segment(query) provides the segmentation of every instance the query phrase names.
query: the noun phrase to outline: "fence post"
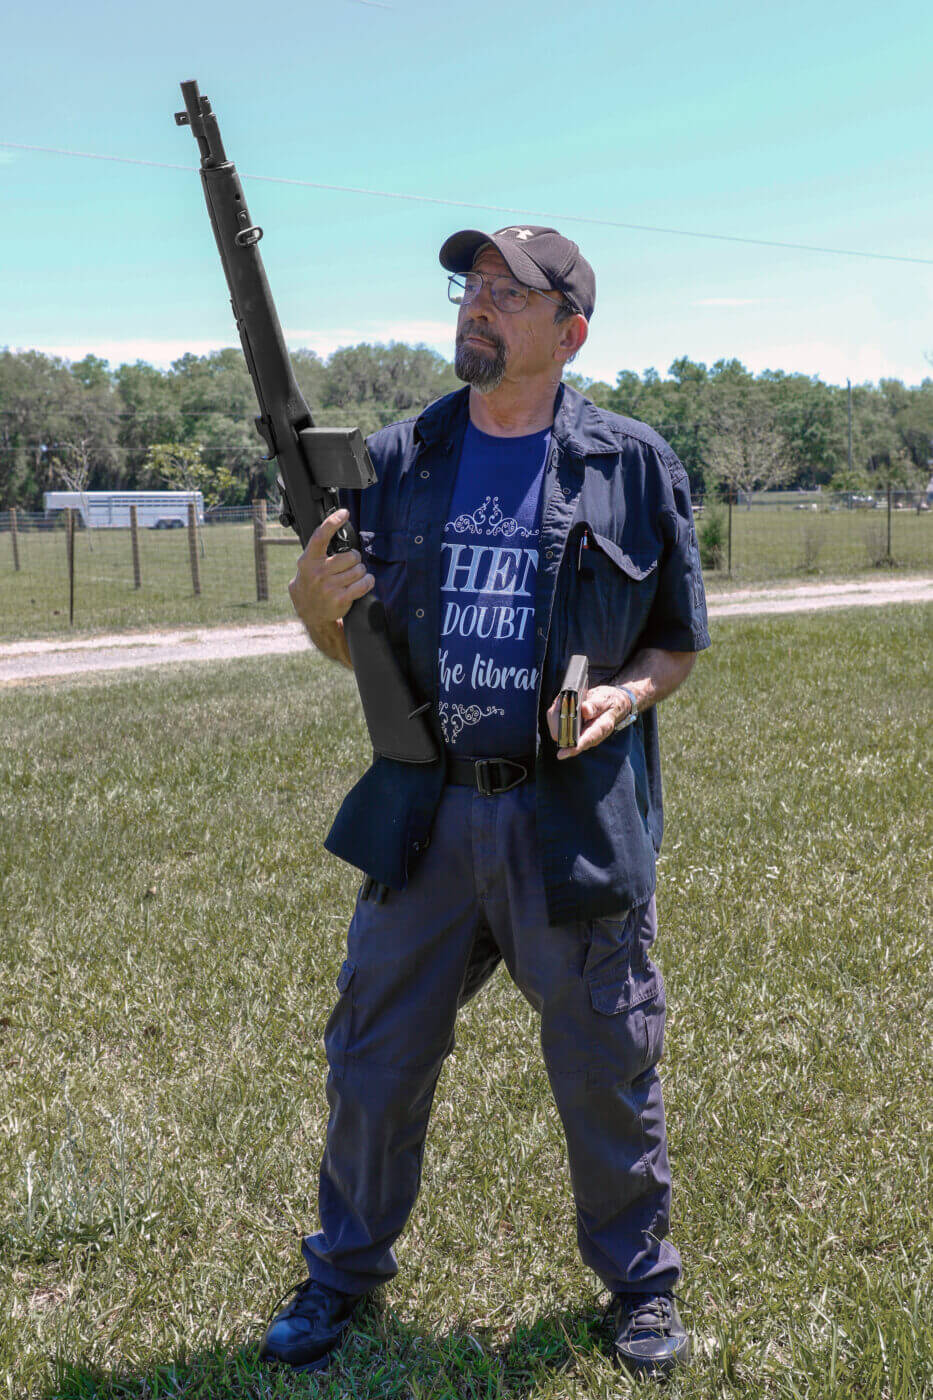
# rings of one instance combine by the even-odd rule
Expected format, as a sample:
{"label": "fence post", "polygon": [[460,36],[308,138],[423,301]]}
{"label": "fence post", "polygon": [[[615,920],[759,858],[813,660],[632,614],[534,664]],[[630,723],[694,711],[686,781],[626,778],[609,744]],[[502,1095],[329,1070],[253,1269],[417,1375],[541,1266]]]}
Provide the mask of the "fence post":
{"label": "fence post", "polygon": [[267,557],[265,539],[267,523],[267,506],[265,500],[254,501],[252,508],[257,601],[268,601],[268,582]]}
{"label": "fence post", "polygon": [[892,563],[891,535],[892,515],[892,488],[890,482],[888,482],[887,489],[887,545],[886,558],[888,563]]}
{"label": "fence post", "polygon": [[194,596],[199,596],[201,592],[200,570],[199,564],[196,514],[196,506],[194,500],[189,500],[187,507],[189,556]]}
{"label": "fence post", "polygon": [[132,557],[134,580],[134,589],[138,590],[141,586],[141,576],[139,547],[137,507],[135,503],[130,505],[130,524]]}
{"label": "fence post", "polygon": [[14,566],[15,571],[20,571],[20,566],[18,546],[17,508],[13,507],[10,510],[10,524]]}
{"label": "fence post", "polygon": [[73,625],[74,609],[75,560],[74,556],[75,514],[74,509],[69,507],[66,511],[66,548],[69,582],[69,626]]}
{"label": "fence post", "polygon": [[734,491],[730,487],[728,495],[728,522],[727,569],[728,574],[731,578],[732,570],[732,537],[733,515],[733,499]]}

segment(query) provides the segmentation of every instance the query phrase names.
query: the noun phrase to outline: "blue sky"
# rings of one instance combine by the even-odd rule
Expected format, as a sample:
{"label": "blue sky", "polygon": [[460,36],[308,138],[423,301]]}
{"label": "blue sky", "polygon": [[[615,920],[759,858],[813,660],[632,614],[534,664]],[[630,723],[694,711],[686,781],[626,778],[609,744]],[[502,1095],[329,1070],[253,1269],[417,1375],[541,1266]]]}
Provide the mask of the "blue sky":
{"label": "blue sky", "polygon": [[[240,171],[528,210],[520,216],[243,180],[251,214],[267,231],[261,248],[289,343],[322,352],[365,339],[423,341],[450,355],[454,321],[436,251],[453,229],[551,221],[578,241],[597,273],[597,306],[576,370],[612,382],[620,369],[666,368],[680,354],[708,362],[735,355],[752,368],[807,372],[838,383],[892,376],[916,384],[933,371],[933,267],[727,243],[572,222],[572,216],[933,258],[931,179],[933,7],[918,0],[765,6],[656,0],[653,4],[478,0],[469,8],[409,0],[328,0],[131,5],[92,0],[77,6],[16,0],[4,26],[5,68],[0,104],[0,140],[194,166],[197,148],[188,130],[174,126],[181,79],[196,77],[218,113],[227,149]],[[34,153],[0,147],[3,208],[0,267],[0,343],[79,357],[91,350],[115,363],[140,357],[163,365],[181,353],[235,343],[235,332],[196,174]]]}

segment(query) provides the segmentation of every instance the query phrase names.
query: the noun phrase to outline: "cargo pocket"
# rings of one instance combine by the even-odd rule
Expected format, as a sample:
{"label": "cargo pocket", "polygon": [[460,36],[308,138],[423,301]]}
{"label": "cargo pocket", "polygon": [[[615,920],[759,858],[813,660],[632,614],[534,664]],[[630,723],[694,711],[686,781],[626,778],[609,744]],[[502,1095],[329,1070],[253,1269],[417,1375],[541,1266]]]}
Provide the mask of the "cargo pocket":
{"label": "cargo pocket", "polygon": [[619,668],[643,627],[656,593],[660,544],[635,552],[628,552],[612,540],[585,525],[590,546],[581,552],[575,545],[571,555],[581,560],[580,568],[574,579],[572,610],[574,615],[573,635],[581,637],[582,644],[578,649],[586,653],[592,668]]}
{"label": "cargo pocket", "polygon": [[353,999],[351,985],[356,969],[355,964],[346,959],[342,965],[336,981],[336,987],[340,995],[325,1028],[324,1037],[325,1051],[328,1063],[333,1072],[338,1075],[343,1074],[347,1047],[351,1034],[353,1010]]}
{"label": "cargo pocket", "polygon": [[647,955],[637,937],[644,906],[637,906],[621,918],[593,920],[589,925],[590,941],[583,972],[592,1008],[604,1022],[598,1032],[603,1048],[603,1068],[626,1082],[632,1081],[656,1063],[662,1055],[665,1012],[664,984],[660,971]]}

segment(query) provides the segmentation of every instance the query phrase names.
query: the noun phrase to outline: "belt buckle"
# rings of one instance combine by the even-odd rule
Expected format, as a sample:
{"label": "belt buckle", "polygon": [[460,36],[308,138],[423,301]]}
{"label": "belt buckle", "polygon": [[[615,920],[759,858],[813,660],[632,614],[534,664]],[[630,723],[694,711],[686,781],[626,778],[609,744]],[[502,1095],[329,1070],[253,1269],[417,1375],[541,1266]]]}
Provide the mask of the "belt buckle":
{"label": "belt buckle", "polygon": [[[509,759],[483,759],[477,761],[475,766],[476,784],[478,792],[484,796],[497,795],[508,791],[521,784],[528,777],[528,770],[525,765]],[[489,770],[493,764],[500,767],[506,764],[518,769],[519,775],[510,782],[495,784],[490,779]]]}
{"label": "belt buckle", "polygon": [[474,769],[477,791],[484,796],[489,796],[493,795],[494,789],[489,777],[488,769],[490,764],[496,760],[485,760],[477,760]]}

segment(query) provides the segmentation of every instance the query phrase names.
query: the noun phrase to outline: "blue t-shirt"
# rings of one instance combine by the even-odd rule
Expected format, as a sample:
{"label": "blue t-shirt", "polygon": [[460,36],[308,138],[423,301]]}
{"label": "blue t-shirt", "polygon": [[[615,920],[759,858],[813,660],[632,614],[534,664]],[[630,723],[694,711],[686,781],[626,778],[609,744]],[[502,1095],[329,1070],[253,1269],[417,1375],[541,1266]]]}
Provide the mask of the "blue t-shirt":
{"label": "blue t-shirt", "polygon": [[537,671],[535,667],[534,618],[542,490],[551,429],[518,438],[491,436],[468,424],[441,550],[441,587],[438,715],[448,750],[471,757],[520,756],[535,752]]}

